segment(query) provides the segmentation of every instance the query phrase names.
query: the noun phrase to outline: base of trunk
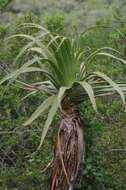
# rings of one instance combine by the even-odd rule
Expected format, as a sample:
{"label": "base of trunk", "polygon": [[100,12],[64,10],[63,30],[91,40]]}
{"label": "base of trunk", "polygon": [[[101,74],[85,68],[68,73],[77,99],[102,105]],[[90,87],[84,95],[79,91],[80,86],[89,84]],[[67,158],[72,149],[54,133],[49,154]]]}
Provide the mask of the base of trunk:
{"label": "base of trunk", "polygon": [[73,113],[62,114],[62,119],[58,134],[58,135],[54,151],[54,156],[53,169],[52,173],[51,180],[50,190],[73,190],[78,176],[78,173],[80,169],[80,165],[82,161],[84,154],[84,142],[83,131],[82,127],[83,127],[79,112],[75,110],[71,112]]}

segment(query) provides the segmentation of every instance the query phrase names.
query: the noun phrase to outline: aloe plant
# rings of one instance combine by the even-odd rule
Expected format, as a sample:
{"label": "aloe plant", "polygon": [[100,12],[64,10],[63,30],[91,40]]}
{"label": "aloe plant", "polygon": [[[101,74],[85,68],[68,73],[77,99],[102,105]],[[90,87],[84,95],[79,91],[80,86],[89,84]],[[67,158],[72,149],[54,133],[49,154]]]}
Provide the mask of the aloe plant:
{"label": "aloe plant", "polygon": [[[25,47],[23,47],[15,59],[14,64],[23,55],[27,52],[26,56],[31,58],[17,70],[10,73],[1,80],[0,83],[1,84],[9,80],[16,81],[23,88],[30,91],[25,98],[40,91],[42,93],[48,96],[24,124],[24,126],[29,125],[43,113],[48,110],[48,115],[44,126],[43,126],[40,144],[38,149],[40,149],[50,127],[54,117],[59,109],[61,116],[61,123],[58,132],[54,150],[54,155],[52,172],[50,186],[50,190],[62,189],[63,190],[72,190],[74,189],[80,168],[80,164],[85,156],[85,142],[83,124],[79,111],[78,105],[89,100],[91,103],[95,112],[97,112],[96,97],[107,96],[115,94],[119,95],[125,108],[126,107],[125,98],[126,88],[126,84],[116,83],[104,73],[97,71],[91,73],[87,72],[89,64],[95,59],[99,59],[99,56],[105,56],[117,60],[126,65],[126,61],[119,56],[119,52],[112,48],[108,47],[103,47],[93,52],[85,58],[85,50],[79,46],[79,39],[68,37],[58,35],[50,32],[46,29],[39,25],[31,23],[23,24],[23,27],[34,27],[39,29],[41,31],[35,36],[36,37],[24,34],[17,34],[9,38],[19,37],[26,38],[28,42]],[[25,81],[21,81],[21,74],[36,72],[41,73],[42,81],[29,84]],[[118,53],[118,57],[114,55]]]}

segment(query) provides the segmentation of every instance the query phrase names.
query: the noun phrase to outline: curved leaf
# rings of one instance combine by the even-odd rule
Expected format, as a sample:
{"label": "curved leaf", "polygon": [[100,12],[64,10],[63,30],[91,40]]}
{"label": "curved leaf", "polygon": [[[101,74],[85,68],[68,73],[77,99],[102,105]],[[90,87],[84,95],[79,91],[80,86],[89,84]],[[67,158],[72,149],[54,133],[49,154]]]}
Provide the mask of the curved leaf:
{"label": "curved leaf", "polygon": [[17,34],[13,35],[7,38],[7,40],[17,37],[21,37],[25,38],[29,40],[34,40],[35,38],[30,35],[24,34]]}
{"label": "curved leaf", "polygon": [[47,110],[51,105],[53,102],[55,98],[55,96],[50,96],[52,97],[47,98],[36,110],[31,116],[23,125],[25,126],[29,125],[36,119],[40,116],[40,114]]}
{"label": "curved leaf", "polygon": [[48,131],[49,127],[50,126],[55,115],[57,111],[60,106],[60,104],[62,100],[63,96],[65,92],[68,88],[69,87],[61,87],[58,94],[54,100],[53,101],[52,107],[51,108],[48,114],[48,116],[43,129],[41,139],[40,144],[38,148],[39,149],[40,149],[42,145],[46,135]]}
{"label": "curved leaf", "polygon": [[31,27],[39,29],[44,31],[45,32],[49,32],[50,33],[47,29],[38,24],[34,23],[24,23],[19,26],[28,27],[30,28]]}
{"label": "curved leaf", "polygon": [[94,74],[103,79],[107,82],[117,91],[120,96],[125,107],[126,109],[126,105],[125,98],[123,92],[117,83],[116,83],[106,75],[104,73],[100,72],[94,72]]}
{"label": "curved leaf", "polygon": [[88,82],[84,81],[80,82],[78,82],[84,89],[87,93],[89,97],[93,107],[96,112],[97,112],[97,108],[95,98],[94,92],[92,87]]}
{"label": "curved leaf", "polygon": [[[31,60],[30,60],[23,65],[22,67],[15,71],[14,71],[11,73],[7,75],[2,79],[0,81],[0,85],[10,79],[15,79],[22,73],[28,72],[28,68],[30,68],[29,66],[35,63],[38,59],[39,58],[35,58]],[[30,73],[30,69],[29,70]]]}
{"label": "curved leaf", "polygon": [[100,52],[102,53],[98,53],[97,55],[101,55],[109,57],[119,61],[125,64],[126,64],[126,60],[119,58],[109,53],[108,53]]}

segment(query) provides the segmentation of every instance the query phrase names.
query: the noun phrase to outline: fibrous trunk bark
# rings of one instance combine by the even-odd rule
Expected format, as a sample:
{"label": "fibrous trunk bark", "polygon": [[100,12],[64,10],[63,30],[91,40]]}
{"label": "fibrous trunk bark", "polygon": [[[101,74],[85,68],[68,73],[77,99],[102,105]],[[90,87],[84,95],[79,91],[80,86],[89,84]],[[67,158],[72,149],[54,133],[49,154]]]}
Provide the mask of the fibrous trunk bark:
{"label": "fibrous trunk bark", "polygon": [[75,186],[78,176],[78,174],[80,170],[80,166],[84,157],[85,148],[84,144],[83,125],[80,115],[77,109],[72,105],[68,103],[67,106],[62,106],[61,114],[62,116],[62,120],[59,129],[58,135],[55,146],[54,151],[54,157],[52,173],[51,179],[50,190],[73,190]]}

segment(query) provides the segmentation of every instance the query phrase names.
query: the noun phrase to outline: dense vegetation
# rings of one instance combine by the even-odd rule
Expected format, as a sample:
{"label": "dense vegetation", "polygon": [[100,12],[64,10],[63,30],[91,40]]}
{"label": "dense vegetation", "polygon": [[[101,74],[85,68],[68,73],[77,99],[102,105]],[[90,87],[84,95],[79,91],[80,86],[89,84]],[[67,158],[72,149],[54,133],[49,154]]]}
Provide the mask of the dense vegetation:
{"label": "dense vegetation", "polygon": [[[13,61],[23,45],[27,42],[21,38],[8,40],[7,37],[13,34],[25,32],[27,34],[34,34],[38,31],[34,29],[21,28],[21,24],[25,22],[43,23],[48,29],[54,32],[73,36],[78,34],[81,31],[86,31],[86,37],[81,39],[81,45],[86,48],[91,52],[98,48],[107,46],[112,47],[120,51],[123,58],[126,59],[126,17],[125,12],[126,8],[125,1],[104,1],[97,0],[87,1],[42,1],[31,1],[15,0],[2,10],[0,17],[1,22],[0,27],[0,78],[11,70],[17,68],[22,62],[23,58],[18,60],[16,64]],[[29,127],[23,127],[22,124],[26,119],[35,109],[44,98],[42,97],[33,95],[26,99],[21,99],[27,95],[23,90],[14,85],[11,85],[7,83],[0,87],[0,175],[0,189],[3,190],[34,190],[47,189],[50,172],[49,168],[44,174],[43,170],[52,158],[52,145],[55,140],[51,138],[57,134],[50,128],[47,138],[39,151],[35,152],[39,144],[42,129],[46,116],[42,116]],[[81,181],[77,189],[98,190],[104,189],[111,190],[121,190],[125,189],[126,183],[126,171],[125,167],[126,163],[126,119],[125,114],[119,99],[110,97],[108,100],[104,98],[97,100],[99,115],[95,114],[90,104],[81,106],[81,113],[87,117],[84,118],[86,129],[87,147],[88,151]],[[126,66],[121,64],[117,61],[108,58],[108,60],[101,58],[100,61],[94,60],[90,65],[90,70],[96,69],[106,73],[115,80],[126,82]],[[52,125],[57,125],[59,121],[58,115]],[[32,83],[33,77],[25,76]],[[98,26],[91,29],[87,31],[87,28],[93,26]],[[33,76],[38,79],[41,76]],[[107,63],[111,61],[111,65]]]}

